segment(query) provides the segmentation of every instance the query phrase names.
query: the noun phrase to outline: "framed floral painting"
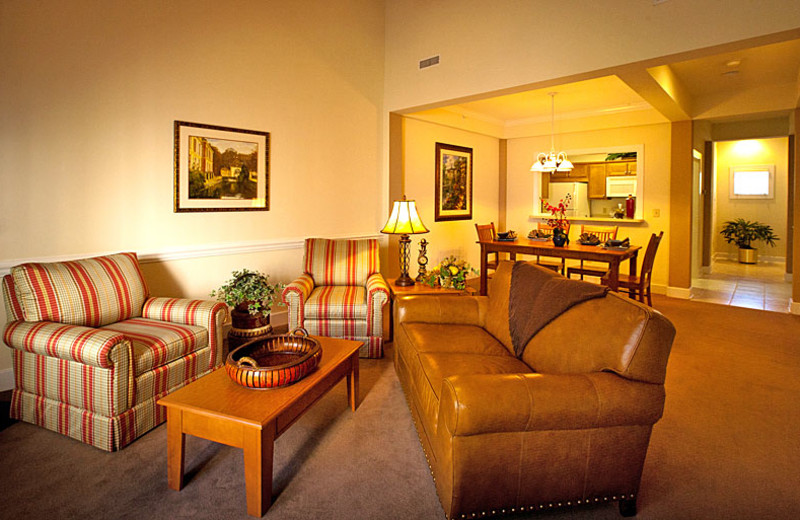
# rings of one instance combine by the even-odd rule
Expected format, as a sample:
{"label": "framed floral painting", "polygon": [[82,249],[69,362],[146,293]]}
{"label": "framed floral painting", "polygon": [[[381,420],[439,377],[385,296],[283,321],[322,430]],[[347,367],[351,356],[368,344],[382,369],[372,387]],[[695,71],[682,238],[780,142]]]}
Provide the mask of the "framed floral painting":
{"label": "framed floral painting", "polygon": [[435,221],[468,220],[472,219],[472,177],[473,173],[472,164],[472,148],[446,144],[437,142],[435,147],[436,155],[435,202]]}
{"label": "framed floral painting", "polygon": [[224,211],[265,211],[269,209],[269,156],[270,134],[266,132],[239,129],[203,124],[175,121],[174,126],[174,212]]}

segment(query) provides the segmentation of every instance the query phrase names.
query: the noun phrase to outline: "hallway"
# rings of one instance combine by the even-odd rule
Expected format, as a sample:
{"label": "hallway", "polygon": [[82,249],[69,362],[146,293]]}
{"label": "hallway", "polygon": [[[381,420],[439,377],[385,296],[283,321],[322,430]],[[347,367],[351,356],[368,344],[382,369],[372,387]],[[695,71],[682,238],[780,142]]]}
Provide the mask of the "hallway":
{"label": "hallway", "polygon": [[788,313],[791,295],[791,284],[784,276],[785,267],[783,262],[760,262],[754,265],[741,264],[734,260],[713,260],[710,274],[704,274],[692,281],[692,300],[742,307]]}

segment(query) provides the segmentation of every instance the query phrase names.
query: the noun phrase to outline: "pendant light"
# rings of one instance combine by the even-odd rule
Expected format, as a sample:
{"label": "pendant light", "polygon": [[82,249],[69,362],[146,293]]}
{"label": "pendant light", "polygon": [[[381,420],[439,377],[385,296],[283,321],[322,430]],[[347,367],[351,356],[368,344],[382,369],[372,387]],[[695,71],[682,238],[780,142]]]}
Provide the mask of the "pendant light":
{"label": "pendant light", "polygon": [[551,100],[551,150],[549,154],[539,153],[533,165],[531,166],[530,171],[535,172],[543,172],[547,173],[562,172],[568,172],[573,169],[573,165],[567,157],[566,153],[562,151],[556,155],[554,143],[554,98],[557,92],[550,92]]}

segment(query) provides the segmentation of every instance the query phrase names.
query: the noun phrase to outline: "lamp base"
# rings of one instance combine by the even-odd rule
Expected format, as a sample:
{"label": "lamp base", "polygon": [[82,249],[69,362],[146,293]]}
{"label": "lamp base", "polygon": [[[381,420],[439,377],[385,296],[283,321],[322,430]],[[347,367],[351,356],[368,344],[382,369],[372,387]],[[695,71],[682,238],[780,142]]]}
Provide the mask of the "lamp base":
{"label": "lamp base", "polygon": [[415,281],[407,274],[402,275],[394,281],[394,285],[402,287],[406,287],[415,285]]}

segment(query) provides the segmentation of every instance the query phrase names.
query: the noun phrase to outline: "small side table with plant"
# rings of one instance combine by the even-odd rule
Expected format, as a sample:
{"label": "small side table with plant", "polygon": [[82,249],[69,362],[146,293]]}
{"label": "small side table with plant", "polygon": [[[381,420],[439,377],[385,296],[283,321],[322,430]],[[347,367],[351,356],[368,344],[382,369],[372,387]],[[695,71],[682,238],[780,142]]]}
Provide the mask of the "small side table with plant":
{"label": "small side table with plant", "polygon": [[269,283],[269,276],[260,272],[243,269],[239,271],[232,271],[232,278],[217,289],[211,292],[211,296],[226,303],[231,309],[232,328],[229,337],[229,349],[231,350],[245,341],[268,334],[273,330],[270,321],[270,316],[273,305],[281,305],[280,294],[283,287],[280,283],[275,284]]}

